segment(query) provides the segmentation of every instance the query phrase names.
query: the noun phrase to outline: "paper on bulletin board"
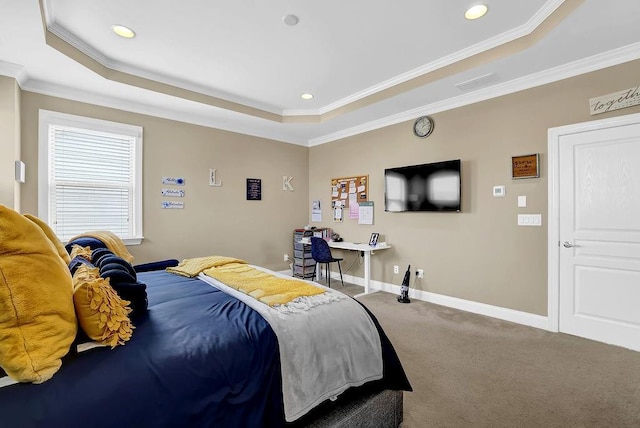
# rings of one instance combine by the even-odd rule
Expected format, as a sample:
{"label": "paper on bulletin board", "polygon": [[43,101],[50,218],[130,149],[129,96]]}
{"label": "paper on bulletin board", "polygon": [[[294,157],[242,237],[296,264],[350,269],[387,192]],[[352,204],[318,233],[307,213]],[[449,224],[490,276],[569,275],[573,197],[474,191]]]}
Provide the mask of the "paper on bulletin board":
{"label": "paper on bulletin board", "polygon": [[342,222],[343,220],[343,209],[340,207],[337,207],[333,208],[333,221],[336,222]]}
{"label": "paper on bulletin board", "polygon": [[366,202],[359,202],[359,209],[358,224],[373,225],[373,220],[374,204],[371,200]]}
{"label": "paper on bulletin board", "polygon": [[354,193],[350,193],[349,196],[349,218],[352,219],[358,219],[359,217],[359,205],[357,201],[357,195]]}

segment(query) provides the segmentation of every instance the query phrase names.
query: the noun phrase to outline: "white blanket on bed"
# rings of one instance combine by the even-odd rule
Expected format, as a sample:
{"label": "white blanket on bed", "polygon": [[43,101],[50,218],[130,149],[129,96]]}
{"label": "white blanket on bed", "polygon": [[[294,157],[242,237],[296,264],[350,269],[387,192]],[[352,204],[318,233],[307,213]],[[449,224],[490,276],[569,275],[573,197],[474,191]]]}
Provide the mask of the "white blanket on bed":
{"label": "white blanket on bed", "polygon": [[[278,339],[281,362],[282,381],[285,418],[290,422],[297,419],[325,400],[336,397],[350,387],[361,385],[369,381],[382,378],[383,368],[380,337],[374,324],[364,309],[355,301],[348,297],[313,307],[308,310],[294,313],[282,313],[241,292],[226,286],[213,278],[200,273],[199,278],[211,285],[239,299],[262,315],[272,328]],[[323,287],[330,293],[345,296],[329,288]],[[286,276],[255,266],[275,275]]]}

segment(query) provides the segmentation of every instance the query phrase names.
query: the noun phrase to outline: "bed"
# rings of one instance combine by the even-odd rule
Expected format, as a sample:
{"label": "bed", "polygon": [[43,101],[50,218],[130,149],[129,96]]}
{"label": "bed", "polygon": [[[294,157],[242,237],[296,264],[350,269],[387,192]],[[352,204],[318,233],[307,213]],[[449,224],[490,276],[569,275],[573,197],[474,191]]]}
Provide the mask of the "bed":
{"label": "bed", "polygon": [[[287,366],[282,360],[282,341],[267,320],[240,295],[204,278],[182,276],[156,268],[162,264],[138,267],[137,280],[145,285],[148,307],[134,322],[135,329],[129,341],[113,349],[99,347],[80,352],[74,351],[65,356],[61,368],[51,379],[40,384],[15,384],[0,388],[0,413],[3,427],[56,427],[60,426],[121,427],[202,427],[332,427],[343,426],[398,427],[402,419],[402,391],[410,391],[411,387],[393,348],[374,316],[357,301],[345,296],[341,300],[357,307],[367,314],[376,331],[382,360],[382,374],[379,378],[335,390],[312,406],[302,405],[296,411],[287,413],[287,397],[297,397],[295,381],[289,380]],[[347,371],[358,368],[358,361],[353,361]],[[302,384],[315,383],[317,379],[302,379]],[[299,350],[292,346],[290,352],[297,355]],[[333,331],[333,336],[340,336],[342,331]],[[306,311],[311,313],[327,304]]]}

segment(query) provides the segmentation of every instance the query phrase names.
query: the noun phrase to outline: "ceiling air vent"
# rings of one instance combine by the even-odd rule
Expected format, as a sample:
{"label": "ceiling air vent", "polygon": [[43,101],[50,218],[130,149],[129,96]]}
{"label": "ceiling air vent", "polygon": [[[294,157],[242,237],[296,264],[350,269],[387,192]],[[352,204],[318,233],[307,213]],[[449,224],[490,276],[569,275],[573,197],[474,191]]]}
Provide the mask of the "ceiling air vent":
{"label": "ceiling air vent", "polygon": [[470,91],[484,87],[496,82],[499,80],[497,75],[492,72],[463,82],[454,85],[464,92]]}

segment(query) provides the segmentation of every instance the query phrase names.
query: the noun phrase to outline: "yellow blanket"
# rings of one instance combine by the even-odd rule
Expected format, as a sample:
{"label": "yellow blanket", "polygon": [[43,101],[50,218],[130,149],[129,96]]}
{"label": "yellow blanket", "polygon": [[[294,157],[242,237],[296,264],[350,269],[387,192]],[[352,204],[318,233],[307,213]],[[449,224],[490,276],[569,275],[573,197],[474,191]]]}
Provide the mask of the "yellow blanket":
{"label": "yellow blanket", "polygon": [[231,263],[235,263],[246,264],[246,261],[231,257],[214,255],[215,256],[210,256],[197,258],[185,259],[176,266],[166,268],[166,271],[183,276],[190,277],[194,277],[206,269],[209,268],[221,266]]}
{"label": "yellow blanket", "polygon": [[299,280],[278,277],[244,264],[232,263],[222,266],[209,268],[203,271],[204,274],[211,277],[272,307],[278,305],[283,305],[288,303],[299,297],[312,296],[324,293],[324,289],[309,284]]}
{"label": "yellow blanket", "polygon": [[70,242],[78,238],[87,237],[98,239],[104,243],[110,251],[111,250],[116,255],[130,263],[133,261],[134,257],[128,251],[122,240],[112,232],[108,231],[93,231],[78,235],[70,239],[69,242]]}

